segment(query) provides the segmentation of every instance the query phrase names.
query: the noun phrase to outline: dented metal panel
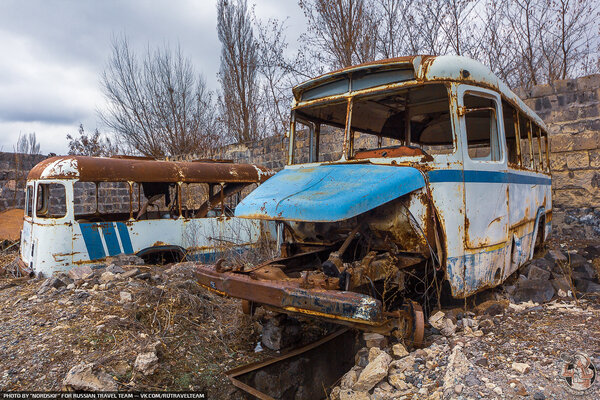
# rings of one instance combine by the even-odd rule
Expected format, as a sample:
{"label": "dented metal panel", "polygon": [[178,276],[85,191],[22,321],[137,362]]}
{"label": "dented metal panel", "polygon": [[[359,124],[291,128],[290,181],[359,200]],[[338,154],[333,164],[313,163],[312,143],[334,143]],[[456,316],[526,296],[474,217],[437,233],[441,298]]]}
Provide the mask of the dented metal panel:
{"label": "dented metal panel", "polygon": [[414,168],[364,164],[340,164],[299,167],[287,167],[247,196],[236,208],[235,213],[236,217],[267,218],[278,220],[322,222],[340,221],[356,216],[423,187],[425,183],[422,173]]}

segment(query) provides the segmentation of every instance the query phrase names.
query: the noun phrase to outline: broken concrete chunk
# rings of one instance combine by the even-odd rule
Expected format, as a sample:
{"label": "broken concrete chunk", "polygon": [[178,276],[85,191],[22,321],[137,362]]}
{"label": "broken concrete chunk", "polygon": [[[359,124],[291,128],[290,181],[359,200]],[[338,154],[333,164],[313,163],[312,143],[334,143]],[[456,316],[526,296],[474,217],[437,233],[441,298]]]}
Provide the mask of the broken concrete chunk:
{"label": "broken concrete chunk", "polygon": [[118,388],[116,383],[109,374],[102,371],[93,364],[82,363],[73,367],[67,374],[63,381],[63,384],[65,388],[78,391],[117,391]]}
{"label": "broken concrete chunk", "polygon": [[408,355],[409,353],[403,344],[399,343],[392,345],[392,351],[394,355],[395,356],[401,358],[399,357],[404,357]]}
{"label": "broken concrete chunk", "polygon": [[121,274],[121,278],[126,279],[130,279],[128,278],[134,277],[139,274],[140,274],[140,270],[137,268],[132,268],[127,270]]}
{"label": "broken concrete chunk", "polygon": [[56,287],[56,289],[67,285],[61,280],[57,277],[54,276],[47,279],[45,281],[40,288],[37,293],[39,295],[45,293],[51,289]]}
{"label": "broken concrete chunk", "polygon": [[340,388],[343,389],[350,389],[355,384],[358,379],[359,376],[362,369],[359,367],[355,366],[342,377],[340,383]]}
{"label": "broken concrete chunk", "polygon": [[376,333],[364,333],[363,338],[366,344],[366,347],[370,348],[375,347],[379,348],[383,348],[387,346],[387,338],[384,336],[380,334]]}
{"label": "broken concrete chunk", "polygon": [[372,347],[369,349],[368,360],[369,364],[371,362],[375,359],[381,354],[383,353],[383,351],[377,347]]}
{"label": "broken concrete chunk", "polygon": [[433,327],[439,330],[443,327],[443,320],[445,316],[444,312],[440,311],[437,311],[436,313],[432,315],[429,319],[429,324]]}
{"label": "broken concrete chunk", "polygon": [[388,374],[388,367],[392,359],[390,355],[384,352],[383,352],[367,365],[361,373],[357,381],[353,386],[353,390],[358,391],[369,391]]}
{"label": "broken concrete chunk", "polygon": [[122,291],[120,293],[120,302],[123,303],[127,303],[132,302],[132,294],[128,292]]}
{"label": "broken concrete chunk", "polygon": [[75,281],[80,280],[84,280],[89,278],[93,275],[93,271],[90,266],[86,265],[82,266],[79,266],[72,268],[68,271],[68,276]]}
{"label": "broken concrete chunk", "polygon": [[560,291],[561,290],[566,293],[570,290],[571,290],[571,286],[569,281],[567,277],[563,276],[559,277],[550,281],[552,285],[555,289],[556,291]]}
{"label": "broken concrete chunk", "polygon": [[158,366],[158,358],[155,352],[148,352],[146,353],[142,353],[137,356],[134,364],[134,368],[138,371],[147,376],[153,374],[156,370]]}
{"label": "broken concrete chunk", "polygon": [[528,373],[530,370],[531,369],[529,365],[525,363],[513,362],[511,366],[512,369],[522,374]]}
{"label": "broken concrete chunk", "polygon": [[550,250],[546,253],[545,258],[552,262],[559,263],[565,263],[567,262],[567,258],[565,254],[559,250]]}
{"label": "broken concrete chunk", "polygon": [[125,272],[125,271],[122,267],[115,264],[110,264],[106,269],[107,272],[110,272],[114,274],[121,274]]}
{"label": "broken concrete chunk", "polygon": [[116,275],[111,272],[106,271],[105,273],[104,271],[100,277],[100,281],[101,283],[105,283],[110,282],[116,279]]}

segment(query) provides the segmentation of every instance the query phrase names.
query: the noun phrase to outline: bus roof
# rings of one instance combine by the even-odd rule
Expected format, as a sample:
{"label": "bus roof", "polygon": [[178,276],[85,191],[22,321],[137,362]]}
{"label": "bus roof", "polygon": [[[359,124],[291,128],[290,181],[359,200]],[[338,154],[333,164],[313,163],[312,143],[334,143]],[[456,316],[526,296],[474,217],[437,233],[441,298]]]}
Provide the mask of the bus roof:
{"label": "bus roof", "polygon": [[292,88],[296,103],[301,103],[303,93],[316,87],[355,75],[361,77],[373,73],[396,69],[411,70],[410,79],[406,79],[406,83],[413,82],[420,83],[431,82],[452,81],[484,87],[495,90],[543,129],[547,130],[546,126],[540,117],[532,110],[503,82],[485,65],[475,60],[461,56],[438,56],[416,55],[374,61],[345,68],[325,74],[302,83]]}
{"label": "bus roof", "polygon": [[259,165],[227,163],[215,161],[197,161],[185,162],[163,161],[133,157],[129,158],[117,158],[78,156],[58,156],[49,158],[37,164],[29,173],[27,180],[70,179],[89,182],[148,182],[221,183],[261,183],[273,175],[274,171]]}

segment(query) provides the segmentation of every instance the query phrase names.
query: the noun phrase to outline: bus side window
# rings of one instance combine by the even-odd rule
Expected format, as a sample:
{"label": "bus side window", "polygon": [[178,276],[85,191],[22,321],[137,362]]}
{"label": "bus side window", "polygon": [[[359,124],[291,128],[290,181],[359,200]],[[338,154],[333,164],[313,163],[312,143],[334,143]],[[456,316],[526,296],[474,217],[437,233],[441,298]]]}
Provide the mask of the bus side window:
{"label": "bus side window", "polygon": [[58,183],[44,183],[42,184],[38,184],[37,190],[36,211],[36,216],[42,218],[63,218],[66,214],[66,196],[65,185]]}
{"label": "bus side window", "polygon": [[517,143],[515,131],[515,122],[516,110],[509,104],[505,100],[502,103],[503,118],[505,135],[506,145],[508,157],[508,164],[516,167],[519,163],[517,148]]}
{"label": "bus side window", "polygon": [[531,126],[530,120],[520,115],[520,124],[521,146],[521,154],[522,166],[526,168],[530,169],[532,168],[531,146],[528,133]]}
{"label": "bus side window", "polygon": [[531,143],[533,151],[533,163],[534,161],[533,169],[537,170],[541,170],[540,144],[539,143],[539,127],[532,124],[531,133]]}
{"label": "bus side window", "polygon": [[32,217],[33,211],[33,186],[28,184],[27,188],[26,197],[26,215],[30,217]]}
{"label": "bus side window", "polygon": [[472,160],[481,161],[500,161],[502,157],[498,136],[496,116],[496,102],[492,99],[466,94],[463,99],[466,110],[465,120],[468,148],[468,155]]}

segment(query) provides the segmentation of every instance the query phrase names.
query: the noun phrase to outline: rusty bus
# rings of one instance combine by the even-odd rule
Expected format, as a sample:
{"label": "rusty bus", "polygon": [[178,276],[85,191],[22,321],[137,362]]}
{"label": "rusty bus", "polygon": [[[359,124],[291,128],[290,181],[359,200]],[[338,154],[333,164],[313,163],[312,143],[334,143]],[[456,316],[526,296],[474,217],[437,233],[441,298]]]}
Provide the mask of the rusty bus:
{"label": "rusty bus", "polygon": [[[295,86],[289,137],[289,153],[287,166],[243,200],[235,209],[235,216],[277,221],[282,243],[281,257],[265,264],[234,271],[208,266],[198,266],[198,281],[209,289],[243,299],[247,311],[261,305],[285,312],[311,315],[364,329],[409,336],[418,343],[423,333],[423,305],[436,292],[446,290],[453,298],[465,298],[485,288],[497,286],[533,256],[534,248],[550,236],[552,208],[548,133],[543,121],[486,67],[477,61],[457,56],[413,56],[368,63],[336,71]],[[324,161],[319,144],[324,135],[335,135],[343,150],[339,159]],[[308,139],[298,140],[297,125],[305,126]]]}
{"label": "rusty bus", "polygon": [[233,209],[242,191],[269,178],[274,172],[258,165],[210,161],[188,162],[159,161],[140,157],[112,157],[59,156],[47,159],[36,165],[30,172],[27,179],[25,212],[21,237],[20,266],[25,273],[48,275],[56,271],[64,271],[76,264],[101,262],[105,257],[121,254],[137,254],[143,258],[154,260],[161,258],[177,262],[183,258],[211,262],[225,249],[238,248],[254,244],[264,234],[269,234],[268,224],[260,221],[245,220],[233,217]]}

